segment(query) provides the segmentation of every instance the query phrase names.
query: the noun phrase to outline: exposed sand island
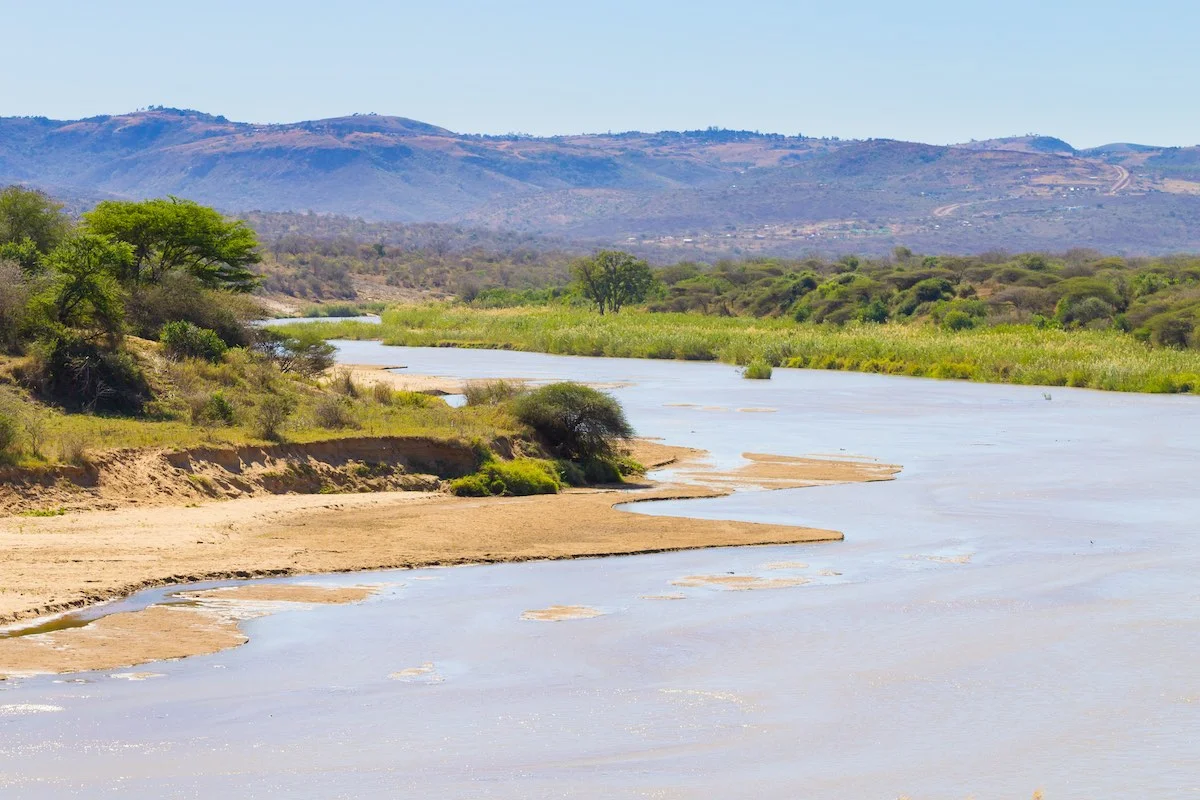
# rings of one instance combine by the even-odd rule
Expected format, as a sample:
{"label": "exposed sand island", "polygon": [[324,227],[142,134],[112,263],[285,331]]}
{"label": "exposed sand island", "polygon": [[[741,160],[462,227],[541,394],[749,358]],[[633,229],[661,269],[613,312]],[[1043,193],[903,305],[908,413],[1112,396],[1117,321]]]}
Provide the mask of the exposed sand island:
{"label": "exposed sand island", "polygon": [[[55,517],[2,517],[0,526],[0,623],[11,623],[122,597],[151,586],[217,579],[630,554],[708,547],[802,543],[842,539],[837,531],[778,525],[631,514],[613,508],[620,503],[719,496],[738,485],[801,486],[890,479],[899,468],[872,462],[751,456],[751,467],[724,473],[688,467],[704,453],[642,440],[632,454],[649,467],[678,463],[686,483],[647,485],[637,489],[590,489],[530,497],[467,499],[436,492],[410,491],[341,495],[277,495],[198,504],[88,511]],[[321,599],[282,595],[303,587],[245,586],[238,597],[225,591],[196,593],[199,607],[161,606],[102,618],[82,628],[0,639],[0,675],[104,669],[221,650],[245,642],[236,614],[212,614],[212,600],[327,602],[355,602],[364,596],[362,588]]]}

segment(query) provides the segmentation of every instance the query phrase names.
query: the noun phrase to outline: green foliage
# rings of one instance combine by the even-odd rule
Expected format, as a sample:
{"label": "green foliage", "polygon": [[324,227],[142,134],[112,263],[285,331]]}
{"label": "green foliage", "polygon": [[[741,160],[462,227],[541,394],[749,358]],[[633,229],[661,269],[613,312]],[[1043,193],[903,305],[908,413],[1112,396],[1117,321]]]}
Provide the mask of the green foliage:
{"label": "green foliage", "polygon": [[627,253],[619,251],[601,250],[591,257],[579,259],[571,266],[580,294],[595,303],[601,316],[607,311],[619,312],[624,305],[642,302],[647,296],[654,282],[653,276],[647,263]]}
{"label": "green foliage", "polygon": [[467,405],[475,406],[488,405],[499,405],[513,400],[527,391],[527,387],[522,383],[500,379],[501,380],[476,380],[467,382],[464,388],[464,395]]}
{"label": "green foliage", "polygon": [[352,403],[348,397],[324,396],[317,400],[313,407],[312,412],[315,424],[322,428],[333,430],[357,427],[352,410]]}
{"label": "green foliage", "polygon": [[144,338],[158,339],[165,323],[180,321],[190,322],[199,327],[215,330],[223,342],[232,347],[246,347],[252,342],[252,333],[247,321],[262,316],[262,310],[252,298],[244,294],[207,288],[200,280],[186,273],[177,272],[166,275],[156,283],[134,287],[127,303],[127,322],[132,333]]}
{"label": "green foliage", "polygon": [[742,374],[745,379],[767,380],[772,377],[773,370],[771,365],[762,358],[752,360],[743,370]]}
{"label": "green foliage", "polygon": [[103,201],[83,217],[90,232],[127,243],[132,249],[133,259],[116,277],[125,285],[130,287],[156,283],[175,270],[187,272],[209,287],[243,292],[252,290],[259,282],[250,267],[260,262],[255,232],[242,221],[226,219],[214,210],[190,201],[172,197],[143,201]]}
{"label": "green foliage", "polygon": [[199,358],[214,363],[221,360],[228,348],[215,331],[198,327],[190,322],[178,321],[165,324],[161,329],[160,340],[169,356],[176,359],[189,358]]}
{"label": "green foliage", "polygon": [[361,316],[371,313],[378,313],[386,308],[386,303],[380,302],[352,303],[344,302],[317,304],[305,306],[299,313],[299,317],[312,318],[340,318]]}
{"label": "green foliage", "polygon": [[1177,348],[1187,348],[1196,342],[1195,321],[1189,315],[1178,313],[1174,314],[1162,314],[1152,318],[1146,328],[1150,339],[1154,344],[1166,347]]}
{"label": "green foliage", "polygon": [[[682,357],[684,352],[706,352],[725,363],[744,364],[756,358],[788,367],[850,370],[918,376],[931,375],[938,368],[978,381],[1041,385],[1066,385],[1069,380],[1089,388],[1125,391],[1158,391],[1167,386],[1192,386],[1190,375],[1200,374],[1200,351],[1154,347],[1117,330],[1062,330],[1050,325],[989,326],[953,332],[928,325],[897,324],[798,325],[786,318],[764,319],[630,311],[618,316],[599,317],[585,311],[562,308],[535,308],[519,312],[425,306],[385,311],[383,325],[317,324],[321,334],[338,338],[382,339],[387,344],[411,346],[461,344],[572,355],[604,355],[618,357]],[[1130,323],[1139,331],[1145,325],[1131,314]]]}
{"label": "green foliage", "polygon": [[542,289],[512,289],[505,287],[498,287],[480,290],[469,289],[460,293],[460,298],[478,308],[507,308],[523,306],[544,305],[571,300],[572,295],[565,287],[550,287]]}
{"label": "green foliage", "polygon": [[575,487],[581,487],[586,485],[588,481],[583,469],[579,465],[572,461],[565,459],[556,459],[554,463],[558,471],[560,479],[563,484]]}
{"label": "green foliage", "polygon": [[530,427],[560,456],[580,462],[612,454],[618,441],[631,438],[634,432],[618,402],[609,395],[578,383],[565,382],[552,384],[536,389],[518,398],[514,405],[517,419]]}
{"label": "green foliage", "polygon": [[17,420],[4,410],[0,410],[0,463],[12,461],[16,455],[19,432],[19,426]]}
{"label": "green foliage", "polygon": [[128,245],[114,242],[102,236],[82,234],[66,239],[45,257],[52,276],[48,285],[33,301],[36,317],[48,332],[57,334],[64,328],[75,328],[83,338],[108,337],[114,344],[121,332],[124,315],[124,296],[114,276],[127,265],[132,257],[132,252]]}
{"label": "green foliage", "polygon": [[0,258],[16,260],[28,271],[34,271],[38,264],[38,254],[44,255],[56,247],[67,235],[70,229],[70,222],[62,212],[62,206],[41,191],[15,186],[8,186],[0,191]]}
{"label": "green foliage", "polygon": [[963,310],[955,309],[951,309],[943,316],[941,325],[950,331],[959,331],[968,329],[974,327],[977,319]]}
{"label": "green foliage", "polygon": [[33,240],[26,238],[15,242],[0,242],[0,261],[9,261],[17,264],[26,274],[33,275],[42,271],[43,254],[38,249]]}
{"label": "green foliage", "polygon": [[555,462],[532,458],[516,458],[509,461],[490,460],[483,464],[477,472],[451,482],[450,489],[454,494],[462,496],[520,496],[558,493],[562,487],[562,480]]}
{"label": "green foliage", "polygon": [[193,409],[192,420],[194,424],[203,425],[216,425],[233,426],[236,421],[236,412],[234,407],[222,391],[217,391],[206,397]]}
{"label": "green foliage", "polygon": [[281,441],[283,437],[283,432],[289,420],[296,410],[297,406],[296,398],[289,394],[267,394],[260,399],[254,413],[254,432],[258,437],[272,441]]}

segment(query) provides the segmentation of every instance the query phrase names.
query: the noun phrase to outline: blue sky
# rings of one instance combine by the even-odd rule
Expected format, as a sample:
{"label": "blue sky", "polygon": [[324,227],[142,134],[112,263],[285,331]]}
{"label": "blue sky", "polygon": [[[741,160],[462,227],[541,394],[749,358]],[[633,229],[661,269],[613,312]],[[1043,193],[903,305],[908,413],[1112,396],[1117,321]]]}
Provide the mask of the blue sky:
{"label": "blue sky", "polygon": [[0,115],[40,115],[65,118],[126,111],[151,104],[195,108],[249,122],[281,122],[365,112],[407,116],[465,132],[541,134],[694,128],[712,125],[811,135],[898,138],[943,143],[1031,132],[1057,135],[1082,148],[1118,140],[1183,146],[1200,143],[1200,59],[1193,42],[1200,25],[1200,3],[1179,0],[994,2],[915,0],[693,2],[570,2],[429,0],[419,3],[352,0],[208,0],[202,3],[126,0],[43,2],[0,0],[5,42],[0,51]]}

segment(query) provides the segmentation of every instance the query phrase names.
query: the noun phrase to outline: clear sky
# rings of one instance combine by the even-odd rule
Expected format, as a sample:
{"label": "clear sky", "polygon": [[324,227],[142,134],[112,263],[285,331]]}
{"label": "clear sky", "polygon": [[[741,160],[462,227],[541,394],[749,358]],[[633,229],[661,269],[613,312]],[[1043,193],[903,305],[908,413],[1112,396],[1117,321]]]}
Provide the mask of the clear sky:
{"label": "clear sky", "polygon": [[943,143],[1033,132],[1059,136],[1082,148],[1119,140],[1168,145],[1200,144],[1200,58],[1195,43],[1200,24],[1200,3],[1195,0],[1010,0],[982,3],[971,0],[729,0],[573,2],[437,0],[390,2],[359,0],[207,0],[185,4],[169,0],[0,0],[0,114],[73,118],[159,105],[193,108],[251,122],[283,122],[367,112],[411,117],[463,132],[542,134],[721,127],[848,137],[887,137]]}

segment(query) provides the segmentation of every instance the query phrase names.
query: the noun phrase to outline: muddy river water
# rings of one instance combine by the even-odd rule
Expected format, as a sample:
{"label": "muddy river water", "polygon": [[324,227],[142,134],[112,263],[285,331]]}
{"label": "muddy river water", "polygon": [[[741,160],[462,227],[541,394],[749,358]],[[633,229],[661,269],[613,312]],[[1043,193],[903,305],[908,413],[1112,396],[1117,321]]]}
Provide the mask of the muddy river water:
{"label": "muddy river water", "polygon": [[[380,584],[380,592],[363,603],[284,612],[244,623],[250,643],[216,655],[144,666],[121,673],[29,678],[0,684],[0,796],[4,797],[867,798],[1028,798],[1039,788],[1046,798],[1200,798],[1200,399],[986,385],[816,371],[778,370],[771,381],[743,381],[733,367],[713,364],[570,358],[506,352],[386,348],[374,343],[340,343],[346,363],[406,364],[411,372],[466,377],[569,378],[610,384],[641,433],[709,450],[719,465],[736,465],[742,452],[870,456],[905,468],[894,482],[733,494],[725,498],[639,505],[634,512],[793,523],[842,530],[846,541],[805,546],[719,549],[644,556],[306,578],[327,585]],[[755,592],[681,581],[685,576],[730,574],[806,579]],[[584,606],[589,613],[556,621],[522,618],[526,611],[560,606]]]}

